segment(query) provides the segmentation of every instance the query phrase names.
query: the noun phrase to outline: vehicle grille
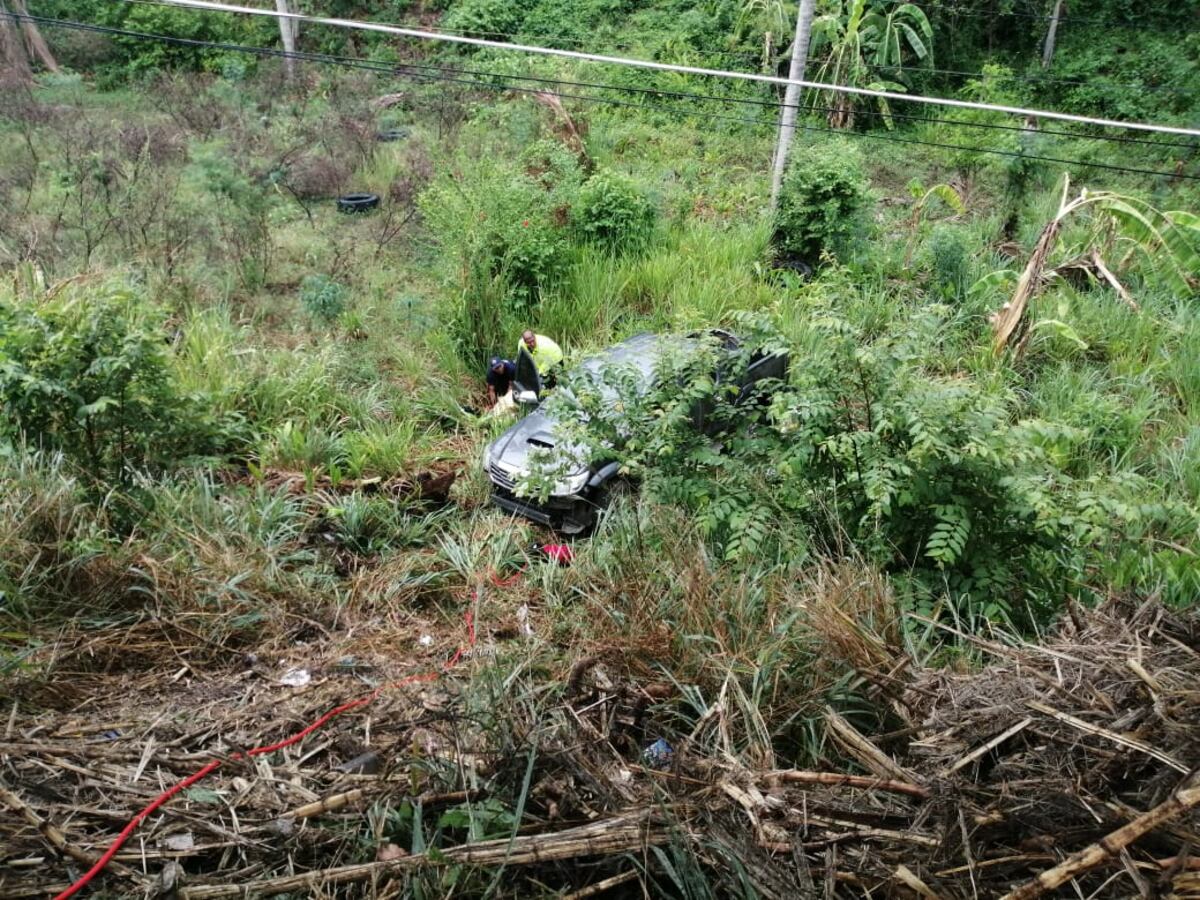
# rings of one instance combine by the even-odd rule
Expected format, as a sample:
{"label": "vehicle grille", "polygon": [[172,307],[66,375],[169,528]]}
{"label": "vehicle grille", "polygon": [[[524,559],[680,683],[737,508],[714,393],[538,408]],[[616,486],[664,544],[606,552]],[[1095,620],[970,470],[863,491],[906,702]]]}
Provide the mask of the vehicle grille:
{"label": "vehicle grille", "polygon": [[515,488],[515,480],[510,473],[498,465],[493,463],[489,469],[489,474],[492,481],[508,491],[513,491]]}

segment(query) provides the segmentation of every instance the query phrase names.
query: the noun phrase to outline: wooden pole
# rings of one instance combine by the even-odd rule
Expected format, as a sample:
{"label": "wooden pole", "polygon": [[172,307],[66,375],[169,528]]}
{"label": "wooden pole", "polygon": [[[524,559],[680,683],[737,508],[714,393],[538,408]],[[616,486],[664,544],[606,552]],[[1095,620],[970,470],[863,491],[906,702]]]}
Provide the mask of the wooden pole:
{"label": "wooden pole", "polygon": [[1200,786],[1192,786],[1178,790],[1162,803],[1091,845],[1072,855],[1058,865],[1046,871],[1007,894],[1002,900],[1030,900],[1055,889],[1104,862],[1120,855],[1121,851],[1150,831],[1200,805]]}

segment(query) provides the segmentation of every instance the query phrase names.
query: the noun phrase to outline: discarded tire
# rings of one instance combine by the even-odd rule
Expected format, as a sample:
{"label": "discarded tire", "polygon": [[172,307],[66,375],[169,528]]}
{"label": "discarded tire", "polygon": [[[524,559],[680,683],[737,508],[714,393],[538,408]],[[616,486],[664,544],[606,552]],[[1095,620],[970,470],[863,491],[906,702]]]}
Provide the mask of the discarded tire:
{"label": "discarded tire", "polygon": [[791,272],[805,280],[811,277],[813,273],[812,267],[803,260],[795,256],[787,256],[776,259],[771,267],[777,271],[784,271]]}
{"label": "discarded tire", "polygon": [[379,206],[380,199],[378,195],[366,193],[356,193],[338,197],[337,204],[339,211],[346,213],[363,213],[373,210]]}
{"label": "discarded tire", "polygon": [[410,137],[411,133],[410,129],[405,127],[395,127],[382,130],[377,133],[377,140],[384,142],[394,142],[404,140]]}

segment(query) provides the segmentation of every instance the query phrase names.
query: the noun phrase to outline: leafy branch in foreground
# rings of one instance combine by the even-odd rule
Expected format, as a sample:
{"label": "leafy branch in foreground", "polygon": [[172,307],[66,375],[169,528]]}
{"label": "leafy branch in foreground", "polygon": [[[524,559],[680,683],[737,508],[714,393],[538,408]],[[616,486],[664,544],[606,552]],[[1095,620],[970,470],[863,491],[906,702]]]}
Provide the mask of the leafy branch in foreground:
{"label": "leafy branch in foreground", "polygon": [[1196,527],[1195,511],[1161,501],[1142,478],[1073,477],[1070,463],[1088,439],[1087,431],[1050,421],[1018,418],[1016,396],[964,377],[939,375],[922,365],[923,350],[936,340],[946,309],[934,307],[915,314],[907,329],[871,342],[845,321],[823,310],[812,319],[813,350],[799,359],[793,350],[791,382],[736,391],[754,348],[778,346],[782,339],[761,321],[744,318],[739,325],[751,337],[733,369],[712,379],[713,357],[706,351],[665,357],[649,392],[622,391],[620,378],[608,381],[617,397],[580,389],[556,401],[573,420],[572,440],[594,457],[616,458],[653,499],[688,509],[715,551],[737,565],[774,554],[800,562],[809,551],[834,551],[848,538],[870,561],[911,578],[919,596],[948,596],[991,617],[1038,618],[1048,610],[1029,610],[1029,597],[1057,597],[1080,590],[1087,566],[1102,560],[1113,543],[1161,533],[1183,533]]}

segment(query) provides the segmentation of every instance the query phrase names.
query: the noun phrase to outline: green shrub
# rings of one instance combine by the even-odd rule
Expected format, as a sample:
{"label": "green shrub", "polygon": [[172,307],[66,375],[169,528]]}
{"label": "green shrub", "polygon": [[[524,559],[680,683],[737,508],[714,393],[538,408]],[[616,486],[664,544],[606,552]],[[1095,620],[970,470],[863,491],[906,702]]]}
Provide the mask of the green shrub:
{"label": "green shrub", "polygon": [[[1090,440],[1089,430],[1061,422],[1018,417],[1018,396],[967,378],[940,376],[921,362],[936,343],[948,309],[932,309],[910,318],[899,335],[869,341],[847,321],[816,311],[808,352],[793,351],[790,382],[753,403],[737,401],[725,387],[739,379],[748,354],[719,381],[711,377],[715,358],[706,353],[665,360],[658,370],[660,389],[646,393],[616,371],[606,374],[607,394],[584,379],[557,400],[575,445],[589,449],[594,458],[616,458],[626,471],[642,478],[648,496],[687,509],[716,552],[733,562],[799,557],[850,543],[871,562],[905,578],[909,594],[927,613],[939,595],[954,598],[959,612],[990,620],[1043,621],[1053,612],[1047,600],[1075,592],[1090,568],[1196,527],[1196,511],[1157,498],[1145,480],[1134,476],[1075,476],[1068,462]],[[781,339],[743,316],[740,325],[750,347],[782,345]],[[695,410],[704,409],[706,431],[694,427]],[[725,450],[713,452],[713,431]]]}
{"label": "green shrub", "polygon": [[524,16],[523,5],[505,0],[465,0],[455,5],[442,21],[447,30],[461,31],[473,36],[490,39],[501,39],[505,36],[514,34],[521,26]]}
{"label": "green shrub", "polygon": [[857,148],[839,141],[795,149],[784,178],[776,218],[776,244],[785,253],[815,262],[823,251],[834,253],[843,250],[862,224],[861,214],[867,202],[867,183],[861,154]]}
{"label": "green shrub", "polygon": [[345,302],[346,290],[344,286],[324,275],[314,275],[303,278],[300,289],[300,300],[305,309],[310,315],[327,323],[332,322],[339,318],[345,310]]}
{"label": "green shrub", "polygon": [[955,300],[964,296],[970,284],[971,251],[967,238],[962,229],[945,224],[935,226],[928,240],[927,251],[933,274],[934,284],[939,294],[948,300]]}
{"label": "green shrub", "polygon": [[105,287],[97,289],[65,291],[50,300],[0,299],[0,433],[10,441],[61,453],[99,483],[128,485],[139,472],[167,469],[184,458],[219,453],[236,438],[238,421],[235,416],[213,417],[207,397],[181,393],[170,365],[165,313],[126,288]]}
{"label": "green shrub", "polygon": [[460,301],[452,321],[452,329],[462,357],[476,364],[515,341],[514,332],[525,326],[543,291],[565,272],[570,246],[565,205],[569,199],[562,190],[548,189],[537,177],[508,167],[471,161],[470,168],[458,177],[446,176],[438,180],[421,196],[420,207],[439,247],[448,278]]}
{"label": "green shrub", "polygon": [[655,210],[653,204],[643,191],[630,179],[611,172],[599,172],[587,180],[582,187],[573,217],[577,230],[584,239],[615,251],[634,250],[645,246],[652,236],[655,223]]}

